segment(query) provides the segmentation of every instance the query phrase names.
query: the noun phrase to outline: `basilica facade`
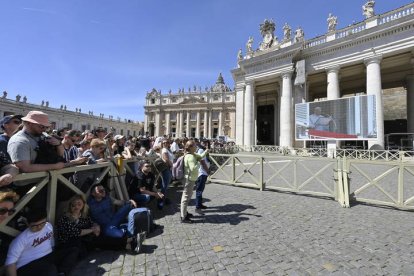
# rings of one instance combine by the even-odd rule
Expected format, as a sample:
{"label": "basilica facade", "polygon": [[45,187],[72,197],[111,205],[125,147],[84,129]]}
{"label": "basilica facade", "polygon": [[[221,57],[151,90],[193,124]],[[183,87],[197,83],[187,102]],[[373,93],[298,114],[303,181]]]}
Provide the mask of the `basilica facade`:
{"label": "basilica facade", "polygon": [[223,135],[227,139],[234,139],[235,135],[236,110],[235,99],[235,92],[226,85],[222,76],[221,72],[216,82],[213,86],[204,88],[198,87],[189,88],[186,93],[182,88],[176,93],[169,91],[166,95],[155,89],[147,93],[146,98],[144,127],[150,136],[155,136],[170,135],[173,137],[218,138]]}
{"label": "basilica facade", "polygon": [[[384,90],[393,91],[397,88],[405,94],[406,104],[406,128],[402,131],[414,133],[414,2],[383,14],[375,14],[375,1],[368,0],[362,8],[361,21],[342,28],[337,28],[337,17],[333,14],[329,14],[327,19],[320,20],[327,23],[325,35],[309,39],[305,38],[306,28],[299,28],[293,31],[287,22],[280,29],[284,36],[279,40],[275,34],[276,24],[273,20],[265,20],[260,26],[260,33],[263,39],[255,48],[252,36],[247,40],[245,52],[241,48],[237,55],[237,67],[231,71],[235,83],[236,105],[236,144],[243,145],[267,144],[288,147],[299,147],[307,145],[295,138],[295,104],[313,102],[323,100],[334,100],[357,95],[374,95],[375,126],[371,129],[375,132],[374,138],[368,140],[369,146],[384,146],[384,136],[387,131],[384,127],[384,99]],[[355,12],[361,12],[360,6],[355,6]]]}

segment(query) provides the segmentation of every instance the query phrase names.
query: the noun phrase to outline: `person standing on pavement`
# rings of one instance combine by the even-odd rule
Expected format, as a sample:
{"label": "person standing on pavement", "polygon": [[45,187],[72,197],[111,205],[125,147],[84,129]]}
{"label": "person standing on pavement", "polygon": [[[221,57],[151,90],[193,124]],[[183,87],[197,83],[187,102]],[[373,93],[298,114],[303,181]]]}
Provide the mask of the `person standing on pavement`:
{"label": "person standing on pavement", "polygon": [[[195,208],[196,213],[203,214],[202,210],[208,208],[208,207],[202,204],[202,195],[205,188],[205,183],[206,183],[209,171],[210,163],[206,155],[200,162],[201,166],[199,168],[199,173],[198,177],[196,181],[196,210]],[[203,140],[200,144],[197,151],[197,154],[202,155],[206,150],[210,148],[210,144],[208,140]]]}
{"label": "person standing on pavement", "polygon": [[187,212],[187,208],[192,195],[195,183],[198,177],[198,172],[200,164],[200,160],[205,157],[209,150],[205,150],[202,155],[195,153],[197,149],[195,142],[193,140],[189,140],[185,145],[184,168],[184,174],[185,182],[182,195],[181,202],[180,210],[181,216],[181,223],[192,223],[191,216],[191,214]]}

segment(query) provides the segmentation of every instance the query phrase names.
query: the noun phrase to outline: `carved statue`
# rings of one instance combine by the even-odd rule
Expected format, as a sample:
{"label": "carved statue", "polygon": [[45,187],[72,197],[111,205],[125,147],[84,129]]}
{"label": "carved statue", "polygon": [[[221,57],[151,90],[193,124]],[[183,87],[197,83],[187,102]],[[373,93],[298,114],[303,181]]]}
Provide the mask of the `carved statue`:
{"label": "carved statue", "polygon": [[253,37],[249,36],[249,38],[246,44],[246,51],[249,53],[253,52],[252,43],[253,45]]}
{"label": "carved statue", "polygon": [[243,60],[243,58],[242,49],[240,48],[237,55],[237,59],[238,63]]}
{"label": "carved statue", "polygon": [[64,110],[66,111],[67,110],[67,106],[65,104],[64,106]]}
{"label": "carved statue", "polygon": [[79,113],[81,113],[81,108],[79,108]]}
{"label": "carved statue", "polygon": [[46,107],[49,107],[49,101],[46,101]]}
{"label": "carved statue", "polygon": [[330,12],[327,19],[328,27],[328,32],[332,32],[336,30],[337,21],[337,17],[332,15]]}
{"label": "carved statue", "polygon": [[25,95],[23,98],[23,103],[26,103],[27,101],[27,97]]}
{"label": "carved statue", "polygon": [[18,93],[18,95],[16,95],[16,102],[20,102],[21,97]]}
{"label": "carved statue", "polygon": [[303,42],[304,40],[304,32],[302,28],[300,26],[295,32],[294,42],[296,43],[297,42]]}
{"label": "carved statue", "polygon": [[60,109],[63,110],[63,105],[62,106],[61,104]]}
{"label": "carved statue", "polygon": [[367,19],[374,16],[375,15],[374,10],[375,2],[374,0],[370,0],[362,6],[363,14],[365,17]]}
{"label": "carved statue", "polygon": [[283,41],[287,41],[291,39],[291,28],[286,22],[283,27],[284,37],[283,39],[285,40]]}
{"label": "carved statue", "polygon": [[43,108],[44,104],[44,100],[42,100],[41,105]]}
{"label": "carved statue", "polygon": [[261,44],[260,45],[260,50],[264,50],[269,48],[277,44],[277,39],[274,34],[275,28],[275,23],[271,20],[265,19],[263,23],[261,24],[260,25],[260,31],[263,38],[263,40]]}
{"label": "carved statue", "polygon": [[7,91],[3,91],[3,96],[2,97],[3,99],[7,98],[7,93],[8,95]]}

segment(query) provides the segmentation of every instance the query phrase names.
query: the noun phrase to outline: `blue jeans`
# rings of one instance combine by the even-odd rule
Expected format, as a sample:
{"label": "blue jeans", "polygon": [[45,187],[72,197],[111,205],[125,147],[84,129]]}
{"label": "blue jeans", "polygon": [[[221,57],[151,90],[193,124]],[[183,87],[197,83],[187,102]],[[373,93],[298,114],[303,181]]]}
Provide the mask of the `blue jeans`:
{"label": "blue jeans", "polygon": [[121,226],[121,222],[125,219],[131,209],[131,204],[127,204],[123,206],[115,213],[115,214],[109,224],[105,226],[103,230],[103,235],[116,238],[120,238],[124,236],[126,232]]}
{"label": "blue jeans", "polygon": [[133,196],[133,200],[137,202],[137,203],[142,205],[147,203],[151,200],[151,196],[150,195],[137,193]]}
{"label": "blue jeans", "polygon": [[165,170],[161,173],[162,177],[162,184],[161,191],[166,197],[166,192],[169,184],[170,184],[172,176],[171,170],[170,169],[166,169],[168,170]]}
{"label": "blue jeans", "polygon": [[142,208],[135,208],[130,211],[128,215],[128,225],[127,227],[128,233],[131,237],[134,233],[135,227],[135,223],[134,216],[136,213],[148,211],[148,209],[144,207]]}
{"label": "blue jeans", "polygon": [[202,194],[205,188],[205,184],[207,179],[207,175],[200,175],[196,181],[195,183],[196,185],[196,208],[201,208],[202,202]]}
{"label": "blue jeans", "polygon": [[[104,231],[104,235],[107,236],[117,238],[122,238],[126,233],[130,237],[134,236],[135,223],[134,218],[134,214],[138,212],[146,211],[148,208],[136,208],[130,209],[132,208],[130,204],[126,204],[117,212],[111,221],[111,224],[105,227]],[[121,224],[121,223],[128,215],[128,224]]]}

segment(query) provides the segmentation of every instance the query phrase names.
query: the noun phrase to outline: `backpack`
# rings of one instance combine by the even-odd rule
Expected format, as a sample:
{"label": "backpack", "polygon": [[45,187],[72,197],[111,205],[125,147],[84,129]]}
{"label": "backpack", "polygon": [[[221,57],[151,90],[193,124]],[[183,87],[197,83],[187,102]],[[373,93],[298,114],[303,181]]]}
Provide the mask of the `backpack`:
{"label": "backpack", "polygon": [[155,167],[160,173],[168,169],[169,169],[167,164],[163,159],[159,157],[160,158],[155,159],[153,163]]}
{"label": "backpack", "polygon": [[174,162],[172,169],[172,173],[173,179],[180,180],[184,178],[184,159],[185,155],[184,155],[180,157]]}
{"label": "backpack", "polygon": [[46,141],[44,137],[43,137],[38,141],[38,146],[36,150],[37,152],[37,156],[34,162],[36,164],[54,164],[60,162],[65,162],[64,158],[63,157],[58,155],[56,149],[56,147],[50,144]]}

